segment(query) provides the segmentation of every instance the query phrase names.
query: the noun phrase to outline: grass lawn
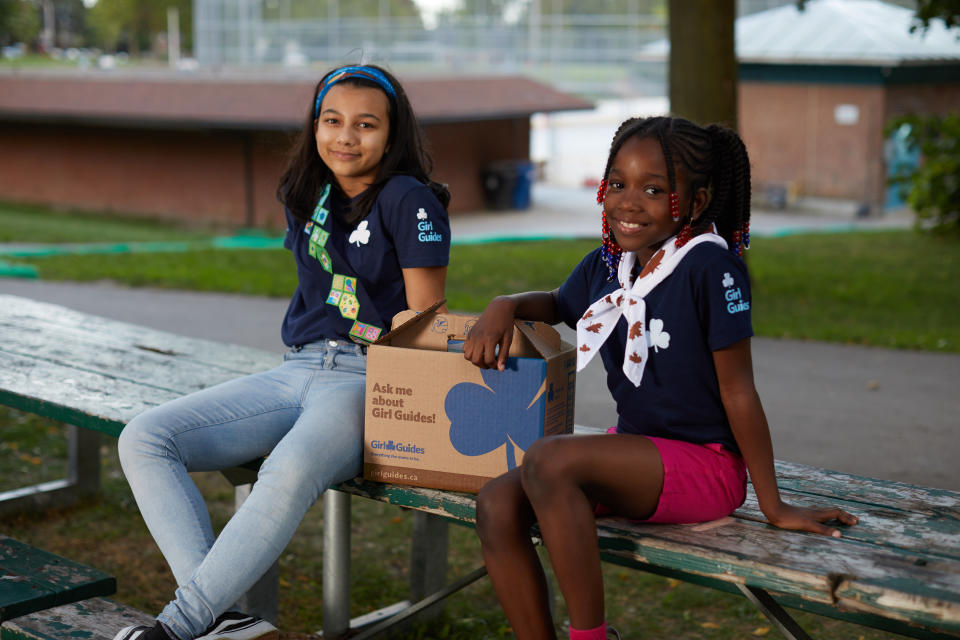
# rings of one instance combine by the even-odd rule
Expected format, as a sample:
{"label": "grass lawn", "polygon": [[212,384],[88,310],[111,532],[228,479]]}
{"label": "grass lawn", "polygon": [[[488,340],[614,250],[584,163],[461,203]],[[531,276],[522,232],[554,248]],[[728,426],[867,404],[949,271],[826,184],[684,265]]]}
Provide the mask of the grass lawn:
{"label": "grass lawn", "polygon": [[[805,235],[777,238],[757,238],[747,254],[753,282],[753,319],[756,335],[960,353],[960,286],[960,245],[953,239],[931,236],[910,230],[895,231]],[[15,258],[0,256],[1,261],[33,265],[42,279],[83,281],[110,280],[130,285],[288,297],[297,285],[291,255],[282,249],[233,250],[205,249],[178,253],[132,253]],[[453,246],[447,288],[450,309],[477,313],[498,293],[555,288],[584,255],[597,244],[592,240],[560,240]],[[162,227],[157,234],[167,238],[187,232]],[[107,225],[104,234],[122,232]],[[138,227],[144,239],[152,239],[144,228]],[[0,228],[5,228],[6,219],[0,211]]]}
{"label": "grass lawn", "polygon": [[35,243],[75,243],[108,242],[170,241],[202,240],[210,236],[204,231],[189,229],[148,219],[118,218],[116,214],[103,213],[97,214],[54,210],[44,207],[18,204],[0,203],[0,242]]}

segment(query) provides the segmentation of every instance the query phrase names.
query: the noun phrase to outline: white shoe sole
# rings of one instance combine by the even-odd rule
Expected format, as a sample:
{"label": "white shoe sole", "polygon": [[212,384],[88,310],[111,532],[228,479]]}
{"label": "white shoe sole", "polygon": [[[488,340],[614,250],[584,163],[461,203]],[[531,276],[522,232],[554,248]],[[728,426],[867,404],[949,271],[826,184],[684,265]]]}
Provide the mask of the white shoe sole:
{"label": "white shoe sole", "polygon": [[274,626],[262,619],[255,619],[248,622],[225,621],[205,634],[196,638],[195,640],[278,640],[279,636],[278,631]]}

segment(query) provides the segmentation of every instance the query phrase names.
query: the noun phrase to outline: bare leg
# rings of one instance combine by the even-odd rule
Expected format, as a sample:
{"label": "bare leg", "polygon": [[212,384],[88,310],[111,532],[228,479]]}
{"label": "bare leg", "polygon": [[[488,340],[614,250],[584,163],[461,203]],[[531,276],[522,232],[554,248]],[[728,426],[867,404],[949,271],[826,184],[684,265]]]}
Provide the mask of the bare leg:
{"label": "bare leg", "polygon": [[550,612],[546,578],[530,535],[530,529],[534,521],[534,513],[523,491],[519,467],[489,482],[481,490],[477,500],[477,530],[481,543],[484,560],[497,596],[517,638],[523,640],[557,640]]}
{"label": "bare leg", "polygon": [[524,457],[521,474],[524,493],[534,511],[556,575],[567,605],[571,626],[577,629],[591,629],[604,623],[603,587],[594,511],[595,506],[599,501],[623,515],[638,518],[648,517],[654,512],[662,489],[663,465],[655,445],[648,438],[629,435],[609,435],[581,436],[565,435],[540,439],[529,448]]}

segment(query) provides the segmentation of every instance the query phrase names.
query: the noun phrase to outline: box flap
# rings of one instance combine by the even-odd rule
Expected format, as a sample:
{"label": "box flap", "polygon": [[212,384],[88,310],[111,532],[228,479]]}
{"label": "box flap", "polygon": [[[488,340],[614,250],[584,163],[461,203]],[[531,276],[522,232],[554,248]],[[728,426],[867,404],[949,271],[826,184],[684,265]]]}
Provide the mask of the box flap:
{"label": "box flap", "polygon": [[[409,310],[401,311],[393,317],[392,330],[376,341],[374,345],[386,345],[403,348],[427,349],[437,351],[461,350],[463,342],[478,319],[476,315],[464,315],[436,312],[446,300],[441,300],[421,312]],[[510,356],[548,359],[572,348],[561,340],[559,333],[549,325],[539,322],[519,320],[514,323],[514,333]],[[451,348],[451,343],[459,343]]]}
{"label": "box flap", "polygon": [[515,328],[544,359],[550,358],[563,350],[563,343],[558,332],[550,326],[543,323],[524,321],[515,321]]}
{"label": "box flap", "polygon": [[392,325],[391,330],[379,338],[374,344],[388,343],[391,338],[407,329],[408,327],[417,323],[435,312],[439,308],[446,303],[446,298],[442,298],[431,305],[426,309],[421,312],[410,310],[405,310],[396,314],[392,320]]}

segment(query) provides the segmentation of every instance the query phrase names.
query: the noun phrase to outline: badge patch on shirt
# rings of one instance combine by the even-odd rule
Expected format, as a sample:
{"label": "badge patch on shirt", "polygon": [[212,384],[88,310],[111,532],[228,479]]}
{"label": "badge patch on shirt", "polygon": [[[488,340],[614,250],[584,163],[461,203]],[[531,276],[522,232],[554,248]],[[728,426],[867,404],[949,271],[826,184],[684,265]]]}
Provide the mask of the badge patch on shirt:
{"label": "badge patch on shirt", "polygon": [[330,183],[327,183],[320,197],[311,217],[313,221],[314,221],[321,225],[325,224],[329,211],[325,206],[327,200],[329,196],[331,187]]}
{"label": "badge patch on shirt", "polygon": [[310,236],[310,242],[320,246],[325,246],[330,234],[322,228],[318,226],[314,226]]}
{"label": "badge patch on shirt", "polygon": [[359,301],[355,295],[344,292],[340,299],[338,307],[342,316],[346,318],[355,319],[357,318],[359,311]]}
{"label": "badge patch on shirt", "polygon": [[356,321],[355,321],[349,332],[349,336],[365,342],[375,342],[379,337],[382,332],[382,329],[373,325]]}
{"label": "badge patch on shirt", "polygon": [[343,317],[355,320],[358,316],[360,303],[356,295],[357,287],[357,281],[355,277],[351,277],[340,274],[334,274],[332,279],[331,288],[326,301],[327,303],[338,307],[340,313]]}
{"label": "badge patch on shirt", "polygon": [[318,247],[316,253],[316,259],[320,262],[323,269],[329,273],[332,273],[332,260],[330,256],[326,250]]}

